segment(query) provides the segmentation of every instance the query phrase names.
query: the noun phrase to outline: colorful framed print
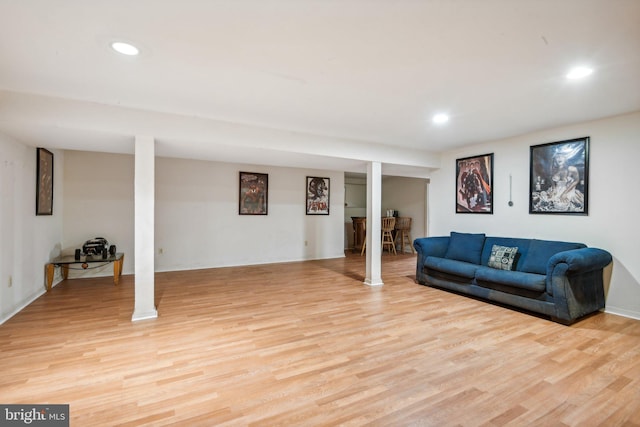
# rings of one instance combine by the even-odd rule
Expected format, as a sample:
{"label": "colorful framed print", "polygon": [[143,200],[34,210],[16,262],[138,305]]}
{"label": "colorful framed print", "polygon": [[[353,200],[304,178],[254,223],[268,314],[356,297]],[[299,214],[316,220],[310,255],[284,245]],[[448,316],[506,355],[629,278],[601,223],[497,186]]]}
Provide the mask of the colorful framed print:
{"label": "colorful framed print", "polygon": [[493,153],[476,156],[461,158],[456,160],[456,213],[468,213],[489,214],[493,214]]}
{"label": "colorful framed print", "polygon": [[574,139],[532,146],[530,148],[530,177],[529,214],[555,214],[588,215],[589,148],[589,137]]}
{"label": "colorful framed print", "polygon": [[330,178],[314,177],[306,176],[306,215],[329,215],[330,201],[329,203],[330,187]]}
{"label": "colorful framed print", "polygon": [[53,215],[53,176],[54,158],[53,153],[43,148],[37,148],[37,166],[36,189],[36,215]]}
{"label": "colorful framed print", "polygon": [[268,215],[268,174],[248,172],[240,172],[239,179],[239,215]]}

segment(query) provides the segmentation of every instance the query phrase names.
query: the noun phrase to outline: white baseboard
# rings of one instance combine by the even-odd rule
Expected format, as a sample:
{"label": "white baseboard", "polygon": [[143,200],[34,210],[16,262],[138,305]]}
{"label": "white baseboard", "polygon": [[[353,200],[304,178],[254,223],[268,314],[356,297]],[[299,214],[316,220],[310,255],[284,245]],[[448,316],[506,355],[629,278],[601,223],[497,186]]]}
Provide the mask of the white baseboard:
{"label": "white baseboard", "polygon": [[607,306],[604,311],[607,313],[621,316],[638,320],[640,320],[640,312],[633,311],[620,308],[616,307]]}
{"label": "white baseboard", "polygon": [[[18,306],[14,310],[8,314],[0,318],[0,325],[7,321],[25,308],[37,299],[46,293],[46,290],[43,285],[43,289],[33,295]],[[52,288],[64,280],[60,277],[56,277],[55,281],[52,284]]]}
{"label": "white baseboard", "polygon": [[154,319],[158,317],[158,313],[156,309],[154,309],[149,311],[143,312],[134,312],[132,316],[132,322],[134,322],[144,320]]}
{"label": "white baseboard", "polygon": [[31,297],[20,305],[7,315],[0,318],[0,325],[2,324],[18,313],[29,305],[33,302],[38,298],[46,293],[46,289],[43,289],[39,292],[38,292]]}

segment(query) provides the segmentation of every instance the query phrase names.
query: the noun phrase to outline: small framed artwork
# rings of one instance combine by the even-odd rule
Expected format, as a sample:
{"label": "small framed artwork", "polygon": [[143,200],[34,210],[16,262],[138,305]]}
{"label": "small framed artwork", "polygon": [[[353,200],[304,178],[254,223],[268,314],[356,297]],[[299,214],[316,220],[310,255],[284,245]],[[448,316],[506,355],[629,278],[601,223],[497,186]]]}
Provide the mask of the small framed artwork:
{"label": "small framed artwork", "polygon": [[456,213],[468,213],[489,214],[493,214],[493,153],[458,159],[456,161]]}
{"label": "small framed artwork", "polygon": [[267,215],[268,211],[268,174],[248,172],[240,172],[239,177],[239,215]]}
{"label": "small framed artwork", "polygon": [[588,215],[589,142],[589,137],[574,139],[532,146],[530,148],[530,185],[529,214],[561,214]]}
{"label": "small framed artwork", "polygon": [[330,183],[330,178],[314,177],[306,176],[306,215],[329,215],[329,209],[330,205],[329,201]]}
{"label": "small framed artwork", "polygon": [[53,153],[43,148],[37,148],[37,165],[36,188],[36,215],[53,215],[53,174],[54,160]]}

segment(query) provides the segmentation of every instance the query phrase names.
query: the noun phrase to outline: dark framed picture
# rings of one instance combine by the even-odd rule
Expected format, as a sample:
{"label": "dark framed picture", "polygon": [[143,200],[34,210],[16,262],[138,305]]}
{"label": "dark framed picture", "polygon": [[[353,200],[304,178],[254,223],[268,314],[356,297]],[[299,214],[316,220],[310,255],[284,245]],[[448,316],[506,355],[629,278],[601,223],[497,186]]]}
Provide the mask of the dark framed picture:
{"label": "dark framed picture", "polygon": [[456,213],[468,213],[489,214],[493,214],[493,159],[494,153],[486,154],[458,159],[456,161]]}
{"label": "dark framed picture", "polygon": [[53,215],[53,176],[54,158],[53,153],[43,148],[37,148],[37,165],[36,188],[36,215]]}
{"label": "dark framed picture", "polygon": [[306,176],[306,215],[329,215],[329,211],[330,205],[329,201],[330,183],[330,178],[314,177]]}
{"label": "dark framed picture", "polygon": [[239,179],[239,215],[267,215],[268,211],[268,174],[248,172],[240,172]]}
{"label": "dark framed picture", "polygon": [[530,183],[529,214],[561,214],[588,215],[589,141],[589,137],[568,140],[538,145],[530,146]]}

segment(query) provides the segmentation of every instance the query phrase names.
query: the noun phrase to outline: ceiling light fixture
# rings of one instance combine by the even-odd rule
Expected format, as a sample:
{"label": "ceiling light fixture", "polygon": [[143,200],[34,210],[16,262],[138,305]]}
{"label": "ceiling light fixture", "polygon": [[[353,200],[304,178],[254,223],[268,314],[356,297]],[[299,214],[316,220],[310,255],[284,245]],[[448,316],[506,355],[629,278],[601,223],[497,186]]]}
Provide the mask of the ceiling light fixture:
{"label": "ceiling light fixture", "polygon": [[587,67],[579,66],[581,67],[577,67],[573,68],[567,73],[566,78],[572,80],[580,79],[588,76],[592,74],[593,73],[593,69]]}
{"label": "ceiling light fixture", "polygon": [[438,124],[443,124],[449,121],[449,117],[448,115],[443,113],[438,113],[440,114],[435,114],[432,119],[433,123]]}
{"label": "ceiling light fixture", "polygon": [[111,42],[111,47],[117,52],[126,55],[131,56],[135,56],[139,54],[139,49],[135,46],[131,44],[124,42],[113,42],[112,44]]}

